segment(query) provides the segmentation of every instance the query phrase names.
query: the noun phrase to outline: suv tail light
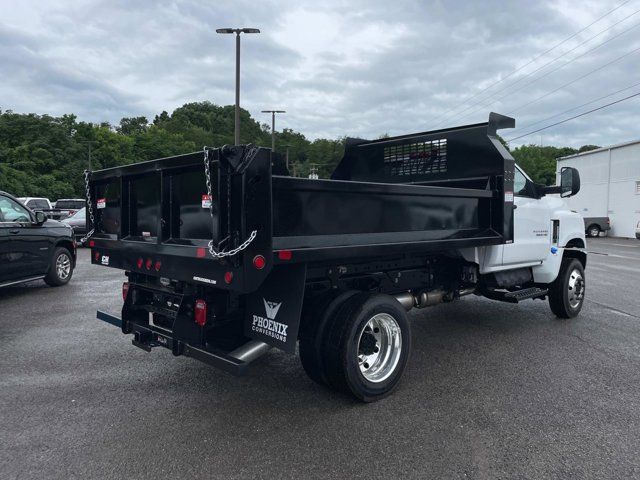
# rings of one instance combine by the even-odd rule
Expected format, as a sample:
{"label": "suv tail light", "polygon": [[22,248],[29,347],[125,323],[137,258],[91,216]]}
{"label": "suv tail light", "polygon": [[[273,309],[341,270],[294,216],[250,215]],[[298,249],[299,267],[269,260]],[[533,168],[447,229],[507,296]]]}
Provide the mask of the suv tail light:
{"label": "suv tail light", "polygon": [[195,302],[194,313],[194,320],[196,324],[200,326],[204,326],[206,322],[207,312],[207,305],[205,300],[201,299],[197,299]]}
{"label": "suv tail light", "polygon": [[122,293],[123,301],[126,301],[126,299],[128,295],[130,284],[129,282],[124,282],[122,286]]}

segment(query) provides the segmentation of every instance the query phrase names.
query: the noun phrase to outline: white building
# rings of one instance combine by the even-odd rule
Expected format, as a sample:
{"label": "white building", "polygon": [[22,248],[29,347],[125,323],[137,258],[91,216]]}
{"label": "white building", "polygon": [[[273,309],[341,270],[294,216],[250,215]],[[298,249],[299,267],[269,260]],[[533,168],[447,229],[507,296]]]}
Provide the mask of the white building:
{"label": "white building", "polygon": [[581,181],[581,191],[575,196],[567,199],[569,206],[585,217],[609,217],[611,221],[611,230],[608,235],[635,238],[636,228],[640,226],[640,140],[635,141],[602,148],[557,159],[557,172],[558,180],[561,167],[573,167],[579,170]]}

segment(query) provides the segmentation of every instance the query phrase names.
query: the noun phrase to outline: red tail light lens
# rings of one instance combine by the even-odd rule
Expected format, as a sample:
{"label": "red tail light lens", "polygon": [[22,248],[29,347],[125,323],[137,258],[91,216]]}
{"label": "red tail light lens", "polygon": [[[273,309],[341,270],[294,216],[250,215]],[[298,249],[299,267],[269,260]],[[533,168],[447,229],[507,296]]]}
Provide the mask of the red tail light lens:
{"label": "red tail light lens", "polygon": [[160,271],[161,267],[161,263],[160,261],[156,261],[154,267],[156,271]]}
{"label": "red tail light lens", "polygon": [[196,253],[196,257],[199,258],[204,258],[206,255],[206,249],[204,248],[197,248]]}
{"label": "red tail light lens", "polygon": [[147,259],[145,266],[147,270],[150,270],[153,264],[152,260],[151,259]]}
{"label": "red tail light lens", "polygon": [[93,248],[95,246],[95,242],[92,240],[90,240],[89,243],[89,247]]}
{"label": "red tail light lens", "polygon": [[196,324],[200,326],[204,326],[206,322],[207,312],[207,305],[205,300],[199,299],[195,301],[194,312],[194,320]]}
{"label": "red tail light lens", "polygon": [[229,271],[226,271],[224,275],[224,280],[226,284],[230,284],[232,282],[233,278],[233,273]]}
{"label": "red tail light lens", "polygon": [[130,285],[129,282],[124,282],[122,286],[122,293],[123,301],[126,301],[126,299],[128,295]]}
{"label": "red tail light lens", "polygon": [[138,258],[137,262],[137,266],[140,270],[143,266],[144,262],[143,258],[139,257],[141,258]]}
{"label": "red tail light lens", "polygon": [[100,255],[98,251],[97,250],[94,254],[94,258],[96,262],[99,261],[100,257]]}
{"label": "red tail light lens", "polygon": [[278,252],[278,257],[280,260],[284,260],[287,261],[292,259],[292,252],[289,250],[282,250]]}
{"label": "red tail light lens", "polygon": [[253,264],[256,269],[260,270],[264,268],[266,264],[266,262],[265,258],[261,255],[256,255],[253,259]]}

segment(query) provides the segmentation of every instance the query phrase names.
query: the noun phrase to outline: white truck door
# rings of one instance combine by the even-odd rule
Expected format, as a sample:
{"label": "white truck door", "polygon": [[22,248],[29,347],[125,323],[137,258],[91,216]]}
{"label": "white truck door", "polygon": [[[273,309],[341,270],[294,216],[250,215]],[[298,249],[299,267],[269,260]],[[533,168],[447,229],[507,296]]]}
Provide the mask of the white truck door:
{"label": "white truck door", "polygon": [[503,265],[510,265],[539,262],[547,258],[551,244],[551,228],[550,209],[544,199],[535,198],[533,182],[516,166],[514,184],[514,204],[516,208],[514,212],[514,243],[504,245],[503,254]]}

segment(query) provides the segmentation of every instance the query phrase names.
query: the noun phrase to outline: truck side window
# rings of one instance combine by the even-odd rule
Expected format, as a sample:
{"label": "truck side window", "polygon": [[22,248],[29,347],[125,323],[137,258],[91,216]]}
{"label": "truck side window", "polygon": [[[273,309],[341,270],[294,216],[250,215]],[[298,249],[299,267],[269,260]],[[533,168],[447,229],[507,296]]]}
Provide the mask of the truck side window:
{"label": "truck side window", "polygon": [[526,183],[526,178],[519,169],[515,168],[514,187],[514,193],[517,195],[522,194],[526,194],[526,189],[525,191]]}
{"label": "truck side window", "polygon": [[535,188],[534,184],[530,181],[518,167],[515,168],[514,183],[514,194],[518,196],[529,197],[535,197]]}

